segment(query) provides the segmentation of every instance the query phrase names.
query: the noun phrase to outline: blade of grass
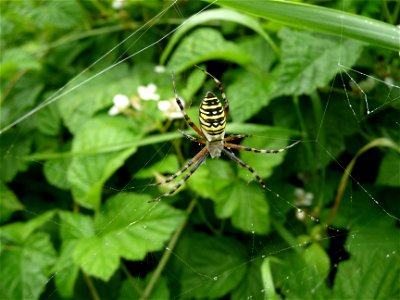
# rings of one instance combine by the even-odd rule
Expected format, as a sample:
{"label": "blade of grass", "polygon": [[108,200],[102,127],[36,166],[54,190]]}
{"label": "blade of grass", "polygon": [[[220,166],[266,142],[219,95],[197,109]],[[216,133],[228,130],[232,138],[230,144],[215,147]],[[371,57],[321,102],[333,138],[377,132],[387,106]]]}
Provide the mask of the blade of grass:
{"label": "blade of grass", "polygon": [[400,28],[380,21],[334,9],[301,3],[275,0],[259,0],[255,1],[251,0],[247,1],[239,0],[219,0],[216,4],[256,16],[278,22],[292,27],[326,33],[343,37],[355,39],[369,44],[397,51],[400,51]]}

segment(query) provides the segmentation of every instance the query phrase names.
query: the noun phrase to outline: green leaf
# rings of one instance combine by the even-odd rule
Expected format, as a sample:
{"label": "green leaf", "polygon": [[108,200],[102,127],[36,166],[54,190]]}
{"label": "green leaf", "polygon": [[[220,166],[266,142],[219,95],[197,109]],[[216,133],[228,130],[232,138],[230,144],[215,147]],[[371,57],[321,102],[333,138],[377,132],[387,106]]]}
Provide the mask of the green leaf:
{"label": "green leaf", "polygon": [[235,122],[242,122],[248,119],[260,111],[261,108],[268,105],[270,101],[276,94],[275,92],[278,86],[278,77],[277,79],[278,72],[273,72],[267,76],[259,75],[245,71],[242,71],[235,81],[227,88],[227,94],[230,101],[230,114]]}
{"label": "green leaf", "polygon": [[94,276],[107,282],[117,269],[119,265],[119,258],[117,245],[97,236],[93,236],[79,241],[74,249],[73,256],[77,264],[79,264],[85,273]]}
{"label": "green leaf", "polygon": [[69,158],[59,158],[57,159],[49,160],[44,163],[44,175],[49,183],[61,189],[67,190],[71,188],[71,184],[69,183],[67,178],[65,175],[65,170],[68,170],[71,163],[71,159]]}
{"label": "green leaf", "polygon": [[230,298],[234,300],[247,299],[262,299],[262,295],[263,295],[265,291],[263,287],[260,270],[260,259],[254,258],[248,264],[247,271],[243,279],[240,283],[232,293]]}
{"label": "green leaf", "polygon": [[[263,131],[260,131],[257,135],[243,140],[242,145],[253,147],[260,149],[280,149],[285,147],[294,142],[294,140],[291,140],[287,129],[276,127],[272,130],[271,127],[265,127]],[[274,168],[278,166],[284,161],[284,157],[287,155],[288,151],[293,151],[295,148],[279,153],[254,153],[246,151],[241,151],[240,154],[241,159],[254,168],[257,173],[263,178],[266,178],[272,175]],[[254,179],[252,174],[247,170],[242,167],[239,171],[240,177],[250,181]],[[262,130],[263,126],[259,125],[258,129]]]}
{"label": "green leaf", "polygon": [[75,284],[79,274],[79,267],[73,259],[72,253],[76,246],[77,241],[68,241],[63,243],[60,255],[58,259],[57,263],[54,268],[55,272],[55,283],[57,288],[57,292],[64,298],[70,298],[74,296],[74,292]]}
{"label": "green leaf", "polygon": [[271,299],[276,300],[280,299],[279,295],[276,293],[274,283],[271,267],[271,263],[274,259],[270,257],[266,257],[268,258],[264,259],[261,265],[261,271],[263,287],[263,291],[265,292],[265,296],[264,299]]}
{"label": "green leaf", "polygon": [[336,73],[340,72],[341,65],[338,68],[338,63],[343,66],[349,68],[353,66],[359,57],[362,49],[361,44],[350,40],[335,39],[313,35],[312,33],[296,31],[285,28],[279,32],[279,36],[282,40],[282,65],[280,77],[280,84],[285,87],[282,91],[282,95],[295,95],[310,94],[320,87],[326,86]]}
{"label": "green leaf", "polygon": [[1,227],[0,238],[15,243],[23,244],[34,232],[40,228],[50,220],[55,215],[56,211],[52,210],[48,210],[40,215],[24,223],[22,222],[17,222],[11,223]]}
{"label": "green leaf", "polygon": [[393,25],[362,16],[352,14],[339,10],[301,3],[285,1],[272,1],[268,0],[254,1],[228,0],[220,0],[217,4],[225,7],[229,7],[246,13],[287,25],[303,29],[307,29],[339,36],[344,37],[352,38],[366,43],[396,51],[400,51],[400,46],[398,43],[399,30]]}
{"label": "green leaf", "polygon": [[162,160],[154,164],[147,168],[143,169],[142,169],[133,176],[136,178],[150,178],[155,176],[155,174],[160,173],[168,173],[172,174],[176,172],[179,168],[179,163],[177,158],[176,155],[169,155]]}
{"label": "green leaf", "polygon": [[61,119],[60,114],[58,110],[58,106],[54,105],[50,105],[37,112],[36,116],[35,114],[36,120],[36,125],[39,131],[44,134],[47,135],[52,136],[56,136],[60,133],[61,127]]}
{"label": "green leaf", "polygon": [[350,231],[346,243],[346,248],[350,255],[350,259],[339,264],[338,270],[335,281],[334,292],[337,298],[356,299],[395,299],[400,297],[400,291],[398,283],[400,279],[400,260],[398,254],[399,229],[391,221],[387,219],[373,224],[363,223],[370,226],[358,226]]}
{"label": "green leaf", "polygon": [[36,8],[29,12],[30,16],[35,22],[38,27],[42,29],[48,28],[55,29],[53,28],[62,29],[70,29],[78,25],[83,25],[84,20],[84,16],[81,5],[75,0],[68,1],[51,1],[40,4]]}
{"label": "green leaf", "polygon": [[[144,291],[149,281],[153,274],[154,273],[150,271],[144,280],[137,278],[131,278],[127,280],[123,281],[120,291],[118,300],[137,300],[142,299],[142,295],[141,295],[140,291]],[[160,277],[157,282],[151,294],[147,299],[151,300],[170,299],[170,293],[168,287],[166,278]]]}
{"label": "green leaf", "polygon": [[137,147],[131,147],[122,151],[116,151],[108,153],[101,153],[102,148],[107,148],[113,145],[123,145],[131,143],[139,139],[141,135],[136,130],[127,119],[119,118],[100,117],[88,121],[80,130],[74,138],[72,150],[76,155],[72,160],[67,176],[69,182],[72,186],[72,191],[75,201],[86,208],[95,209],[99,207],[102,188],[107,179],[120,167],[122,166],[126,159],[136,151]]}
{"label": "green leaf", "polygon": [[[246,270],[245,263],[247,259],[245,251],[242,245],[236,240],[223,236],[213,237],[202,233],[192,232],[181,239],[176,249],[176,257],[172,262],[172,269],[174,274],[179,274],[180,280],[181,290],[187,298],[206,299],[221,298],[238,285],[242,280]],[[182,265],[182,261],[187,263]],[[186,267],[189,263],[190,268]]]}
{"label": "green leaf", "polygon": [[1,135],[0,142],[0,166],[1,164],[0,173],[0,180],[4,182],[8,182],[12,180],[16,175],[20,171],[25,171],[28,165],[26,161],[24,161],[24,157],[30,152],[32,142],[30,138],[19,135],[13,129],[8,132]]}
{"label": "green leaf", "polygon": [[250,232],[260,234],[265,234],[269,232],[270,225],[269,222],[269,207],[261,188],[254,184],[250,185],[236,177],[233,171],[235,162],[209,159],[204,166],[197,170],[189,182],[190,187],[200,195],[204,197],[212,199],[215,203],[215,211],[218,217],[223,219],[227,218],[231,218],[233,226],[245,232]]}
{"label": "green leaf", "polygon": [[0,223],[3,223],[9,220],[12,215],[15,211],[22,210],[24,209],[24,207],[19,201],[16,195],[1,181],[0,182]]}
{"label": "green leaf", "polygon": [[72,133],[78,133],[84,124],[97,112],[103,109],[111,108],[113,103],[113,97],[117,94],[121,94],[129,95],[134,94],[139,83],[139,77],[132,76],[125,64],[119,66],[109,70],[101,76],[91,73],[85,73],[71,81],[63,90],[66,90],[57,96],[49,98],[53,101],[62,95],[62,98],[58,101],[59,111],[64,123]]}
{"label": "green leaf", "polygon": [[256,32],[266,41],[271,45],[276,53],[279,52],[269,36],[263,29],[259,22],[253,18],[248,16],[231,10],[223,9],[210,9],[201,13],[194,15],[183,23],[169,40],[169,41],[160,59],[160,64],[164,64],[167,58],[176,44],[187,32],[196,27],[202,24],[214,21],[225,21],[234,22],[241,25],[249,28]]}
{"label": "green leaf", "polygon": [[173,54],[168,64],[168,68],[176,73],[179,73],[186,69],[191,67],[204,61],[216,59],[221,59],[239,64],[244,65],[252,61],[252,57],[241,51],[241,49],[232,42],[226,41],[220,33],[219,31],[208,28],[202,28],[196,30],[184,39],[179,45]]}
{"label": "green leaf", "polygon": [[306,248],[303,254],[304,259],[305,261],[309,266],[309,268],[315,268],[318,272],[321,278],[325,278],[329,275],[330,267],[330,260],[328,255],[325,251],[320,245],[316,243],[312,243],[309,247]]}
{"label": "green leaf", "polygon": [[[148,203],[151,198],[147,196],[130,193],[120,193],[108,200],[96,216],[95,221],[96,235],[80,238],[74,251],[73,255],[75,260],[87,274],[101,279],[106,281],[111,277],[118,267],[120,258],[124,258],[130,260],[142,260],[148,252],[161,250],[164,244],[169,238],[176,228],[183,220],[184,216],[181,212],[168,206],[163,203]],[[77,219],[78,223],[72,227],[77,228],[81,225],[81,220]]]}
{"label": "green leaf", "polygon": [[398,152],[392,151],[388,151],[383,158],[380,165],[379,170],[378,177],[376,181],[377,184],[386,186],[399,187],[400,185],[400,156]]}
{"label": "green leaf", "polygon": [[237,180],[234,185],[221,190],[221,195],[215,206],[216,214],[221,218],[231,217],[233,226],[245,232],[260,234],[266,234],[269,232],[270,228],[269,207],[261,188],[255,185],[249,185],[241,180]]}
{"label": "green leaf", "polygon": [[280,296],[286,299],[327,299],[331,298],[331,291],[328,289],[324,280],[326,278],[321,278],[319,271],[313,264],[309,265],[305,260],[303,255],[301,253],[297,253],[293,251],[285,252],[280,263],[271,265],[274,275],[274,282],[276,287],[280,292]]}
{"label": "green leaf", "polygon": [[0,275],[2,279],[0,282],[0,299],[39,299],[39,296],[43,291],[49,280],[50,270],[55,261],[56,254],[48,234],[42,233],[35,233],[28,238],[24,243],[5,248],[0,255]]}

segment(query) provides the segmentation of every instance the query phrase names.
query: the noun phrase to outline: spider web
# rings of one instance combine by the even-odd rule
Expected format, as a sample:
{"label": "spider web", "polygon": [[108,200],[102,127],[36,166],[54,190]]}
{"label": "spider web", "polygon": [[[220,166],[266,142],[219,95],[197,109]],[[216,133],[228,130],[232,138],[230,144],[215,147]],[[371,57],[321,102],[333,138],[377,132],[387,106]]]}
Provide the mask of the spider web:
{"label": "spider web", "polygon": [[[292,154],[286,152],[288,164],[298,161],[307,154],[307,146],[316,149],[315,165],[333,164],[335,170],[330,174],[321,174],[321,185],[330,185],[328,195],[324,195],[322,186],[319,194],[312,193],[297,183],[301,180],[306,181],[309,174],[305,172],[294,179],[294,184],[279,184],[274,176],[267,180],[268,189],[265,196],[252,181],[252,174],[236,170],[233,162],[208,160],[186,184],[204,200],[197,196],[181,208],[181,212],[169,211],[166,203],[147,203],[148,197],[137,198],[147,206],[130,201],[126,194],[132,192],[155,195],[161,193],[146,181],[126,180],[123,187],[108,181],[103,188],[124,204],[125,210],[115,210],[115,201],[109,204],[109,213],[98,218],[97,222],[100,229],[88,243],[97,243],[100,237],[111,228],[119,228],[117,234],[105,242],[110,256],[118,239],[127,239],[128,234],[146,234],[153,216],[176,215],[179,224],[175,225],[178,231],[169,232],[170,240],[163,240],[153,233],[147,235],[150,249],[161,243],[165,245],[163,255],[149,254],[141,259],[126,257],[128,267],[139,268],[133,281],[143,284],[143,293],[150,287],[160,264],[164,274],[153,287],[155,294],[164,295],[168,276],[169,285],[180,285],[179,293],[170,295],[170,299],[193,297],[201,298],[211,294],[218,298],[222,286],[237,285],[234,294],[236,298],[256,299],[275,296],[273,283],[284,295],[297,296],[304,295],[320,297],[324,295],[323,282],[338,272],[337,268],[351,254],[361,260],[366,258],[359,248],[382,243],[375,256],[380,262],[398,255],[398,239],[390,241],[390,237],[397,236],[391,232],[385,237],[374,234],[374,227],[386,226],[390,231],[394,222],[399,220],[398,211],[393,211],[393,205],[388,205],[385,195],[360,174],[349,169],[351,158],[338,157],[329,141],[331,137],[324,132],[335,126],[349,130],[346,125],[366,126],[368,134],[381,133],[371,120],[383,118],[382,113],[393,105],[398,105],[400,86],[396,78],[387,77],[383,79],[342,63],[342,56],[338,57],[337,64],[328,67],[339,70],[325,94],[327,98],[323,100],[322,114],[315,124],[306,119],[311,114],[301,110],[305,127],[314,127],[314,134],[306,137],[302,141],[304,149]],[[0,137],[16,126],[29,127],[28,121],[42,110],[61,101],[67,96],[76,92],[83,93],[85,87],[93,81],[104,78],[107,82],[107,74],[133,59],[145,58],[145,52],[170,37],[191,18],[209,9],[211,5],[203,5],[193,16],[185,16],[175,1],[134,32],[113,47],[97,60],[37,106],[0,129]],[[245,230],[241,241],[222,236],[219,243],[210,233],[219,231],[210,223],[210,232],[204,229],[185,232],[183,211],[196,222],[206,210],[213,210],[211,202],[206,200],[208,193],[203,186],[213,188],[211,174],[215,174],[221,180],[238,172],[240,185],[245,186],[243,197],[258,195],[254,202],[268,200],[268,209],[274,220],[268,225],[275,230],[268,236],[261,234],[255,216],[247,216]],[[170,171],[170,160],[177,148],[164,141],[140,166],[138,173],[152,172],[151,165],[158,164],[157,168]],[[177,17],[186,20],[160,38],[154,38],[143,46],[140,42],[149,35],[148,31],[158,24],[164,14],[175,10]],[[231,129],[239,134],[247,134],[246,128],[254,131],[250,143],[284,144],[291,141],[288,135],[279,136],[270,131],[263,132],[244,126],[237,127],[233,124]],[[203,260],[196,255],[213,247],[234,252],[230,264],[219,264],[223,257],[215,257],[214,268],[202,267]],[[82,228],[64,224],[73,217],[65,215],[58,221],[50,222],[66,231],[64,236],[85,233],[86,220],[82,218]],[[327,272],[325,258],[318,244],[330,243],[342,245],[347,237],[347,249],[330,248],[332,261]],[[19,140],[18,132],[2,155],[4,161],[20,155],[16,146]],[[328,218],[332,210],[313,211],[313,203],[337,204],[337,213]],[[246,154],[250,161],[242,158],[256,169],[262,160],[271,158],[260,154]],[[65,271],[65,261],[59,261],[53,273],[46,281],[48,285]],[[137,204],[137,218],[125,225],[125,213],[133,213]],[[337,111],[344,108],[343,124],[335,124]],[[100,251],[88,251],[87,255],[94,260],[105,255]],[[342,197],[337,197],[339,180],[347,180],[347,184],[343,186]],[[392,116],[386,120],[398,132],[399,122]],[[391,147],[389,140],[378,140],[375,147]],[[300,262],[290,253],[302,251],[305,264]],[[65,177],[66,171],[60,165],[53,165],[52,169]],[[56,297],[56,288],[50,286],[46,298]],[[115,61],[102,64],[109,55],[118,53]],[[367,164],[361,152],[357,157],[356,164]],[[26,215],[37,216],[40,212],[24,208]],[[308,280],[315,272],[321,275],[319,282]],[[121,294],[129,293],[128,279],[121,290]],[[293,217],[284,225],[280,222],[288,213]],[[345,220],[349,216],[356,219],[352,228]],[[79,118],[77,122],[69,121],[72,128],[81,126]],[[225,225],[229,233],[235,233],[235,226]],[[277,127],[286,125],[284,118],[279,118]],[[381,92],[381,99],[376,100],[373,90]],[[42,166],[40,159],[32,159],[33,165]],[[227,93],[235,110],[234,101],[228,87]],[[349,276],[349,281],[357,281],[357,273]],[[321,219],[330,221],[326,231]],[[282,262],[286,259],[292,264],[290,268]],[[342,97],[338,100],[336,90],[341,90]],[[129,44],[120,54],[120,46]],[[188,248],[192,248],[194,254],[184,252]],[[170,84],[166,83],[166,89],[172,93]],[[141,45],[137,51],[130,52],[137,45]],[[130,260],[141,261],[130,266]],[[152,272],[146,274],[141,272],[140,268]],[[244,283],[240,284],[237,278],[243,278]],[[341,39],[340,44],[344,48],[345,41]],[[399,172],[390,168],[397,177]],[[128,150],[125,160],[132,154]],[[359,226],[360,220],[364,222],[364,227]],[[262,283],[252,285],[252,280]],[[88,72],[100,66],[94,73]],[[90,154],[83,151],[77,155]],[[393,158],[393,152],[386,155]],[[198,239],[197,244],[191,235]],[[308,291],[301,294],[300,289]],[[191,103],[187,107],[191,112]]]}

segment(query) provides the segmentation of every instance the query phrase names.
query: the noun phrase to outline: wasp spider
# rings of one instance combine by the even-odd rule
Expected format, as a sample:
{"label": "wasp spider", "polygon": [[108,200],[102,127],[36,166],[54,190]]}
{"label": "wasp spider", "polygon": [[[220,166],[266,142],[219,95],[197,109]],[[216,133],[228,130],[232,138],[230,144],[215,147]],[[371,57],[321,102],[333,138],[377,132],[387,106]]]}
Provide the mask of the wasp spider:
{"label": "wasp spider", "polygon": [[235,149],[249,151],[257,153],[280,153],[294,146],[301,141],[298,141],[284,148],[274,150],[270,149],[260,149],[229,143],[232,141],[249,136],[245,134],[225,136],[226,119],[229,111],[229,102],[224,91],[222,84],[219,80],[202,68],[195,66],[213,79],[220,92],[224,105],[220,101],[212,92],[207,92],[199,107],[199,117],[200,129],[196,126],[187,114],[181,100],[177,94],[174,76],[172,72],[172,82],[176,101],[183,114],[188,125],[196,131],[200,138],[192,136],[180,130],[178,131],[190,140],[206,146],[201,150],[185,165],[176,173],[169,177],[164,181],[155,185],[168,183],[172,181],[192,166],[193,166],[181,181],[176,184],[171,190],[155,199],[154,201],[158,201],[173,194],[183,185],[207,158],[209,155],[212,158],[219,158],[223,152],[226,156],[251,172],[265,191],[266,187],[264,182],[254,169],[239,158],[235,156],[231,149]]}

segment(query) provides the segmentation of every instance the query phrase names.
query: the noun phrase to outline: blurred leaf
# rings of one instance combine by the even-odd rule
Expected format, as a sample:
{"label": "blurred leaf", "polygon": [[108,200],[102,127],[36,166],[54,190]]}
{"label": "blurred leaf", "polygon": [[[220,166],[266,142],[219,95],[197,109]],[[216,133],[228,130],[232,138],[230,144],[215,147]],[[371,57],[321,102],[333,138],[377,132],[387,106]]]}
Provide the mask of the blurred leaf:
{"label": "blurred leaf", "polygon": [[202,28],[196,30],[185,38],[178,46],[168,63],[168,69],[172,70],[176,73],[179,73],[186,69],[191,67],[204,61],[216,59],[221,59],[239,64],[240,65],[245,65],[251,61],[252,57],[241,51],[241,50],[236,44],[225,40],[218,30],[207,28]]}
{"label": "blurred leaf", "polygon": [[319,271],[312,262],[306,262],[302,254],[297,253],[294,251],[288,251],[283,254],[281,264],[275,264],[271,266],[275,275],[274,280],[276,288],[280,291],[280,296],[289,299],[330,299],[331,292],[327,287],[323,279],[320,275]]}
{"label": "blurred leaf", "polygon": [[320,245],[316,243],[312,243],[311,245],[306,248],[303,254],[304,259],[307,264],[308,264],[310,268],[315,268],[318,272],[320,277],[322,278],[326,278],[329,274],[331,263],[330,265],[330,260],[328,255],[325,251]]}
{"label": "blurred leaf", "polygon": [[37,230],[47,223],[51,219],[52,219],[55,214],[55,210],[47,210],[47,211],[30,220],[26,222],[16,222],[5,225],[1,227],[0,235],[0,239],[5,241],[14,243],[21,244],[25,243],[28,238]]}
{"label": "blurred leaf", "polygon": [[158,162],[146,168],[142,169],[133,176],[136,178],[150,178],[155,176],[155,174],[160,173],[165,173],[174,174],[178,169],[179,171],[179,163],[176,155],[169,155],[165,157],[165,158]]}
{"label": "blurred leaf", "polygon": [[47,27],[49,29],[70,29],[84,22],[84,15],[80,5],[77,1],[73,0],[67,1],[50,1],[38,4],[38,6],[31,11],[29,13],[32,19],[36,24],[39,28],[44,29]]}
{"label": "blurred leaf", "polygon": [[60,255],[54,268],[55,272],[55,284],[57,288],[57,292],[64,298],[70,298],[74,296],[75,283],[78,277],[79,273],[79,267],[74,261],[72,255],[73,251],[76,246],[77,241],[68,241],[63,243],[60,251]]}
{"label": "blurred leaf", "polygon": [[38,130],[42,133],[46,135],[52,136],[56,136],[60,134],[61,126],[61,119],[60,114],[56,105],[50,105],[37,112],[36,116],[36,123]]}
{"label": "blurred leaf", "polygon": [[[137,278],[133,278],[123,281],[120,291],[118,300],[137,300],[142,299],[142,295],[138,292],[139,288],[143,292],[150,279],[153,275],[153,272],[149,272],[145,279]],[[147,299],[151,300],[170,299],[170,293],[168,287],[166,278],[160,277],[157,282],[151,294]]]}
{"label": "blurred leaf", "polygon": [[281,299],[275,290],[274,282],[271,267],[271,263],[274,259],[270,257],[266,257],[263,261],[260,268],[261,270],[262,279],[263,287],[263,291],[265,294],[264,299],[271,299],[276,300]]}
{"label": "blurred leaf", "polygon": [[2,79],[9,79],[13,78],[16,74],[18,72],[29,70],[33,70],[38,71],[42,68],[39,62],[30,52],[20,46],[19,48],[14,48],[8,49],[2,53],[1,58],[1,66],[0,64],[1,75],[0,75]]}
{"label": "blurred leaf", "polygon": [[[180,278],[181,290],[187,298],[203,299],[208,298],[219,298],[225,295],[234,288],[242,281],[245,274],[245,270],[246,253],[242,245],[236,240],[223,236],[213,237],[202,233],[192,232],[183,237],[176,248],[175,255],[180,260],[174,259],[172,268],[174,274],[179,274]],[[190,267],[188,269],[186,264],[182,264],[182,261],[189,263]]]}
{"label": "blurred leaf", "polygon": [[44,289],[49,280],[51,266],[55,263],[56,253],[50,240],[50,235],[38,232],[32,235],[24,242],[18,245],[14,245],[3,250],[0,255],[0,274],[2,279],[0,282],[0,299],[39,299],[39,296]]}
{"label": "blurred leaf", "polygon": [[[39,82],[37,78],[29,73],[30,76],[23,76],[22,78],[18,78],[17,82],[12,87],[9,94],[4,98],[2,100],[0,114],[0,123],[1,129],[5,128],[12,129],[8,127],[13,122],[17,122],[18,118],[29,112],[33,108],[38,97],[44,88],[44,84],[41,82]],[[28,124],[24,122],[25,126]]]}
{"label": "blurred leaf", "polygon": [[380,185],[396,187],[400,187],[400,156],[398,152],[392,151],[388,151],[383,158],[380,164],[378,176],[376,183]]}
{"label": "blurred leaf", "polygon": [[231,298],[232,300],[249,299],[260,299],[264,293],[260,269],[260,259],[252,259],[247,268],[247,271],[243,279],[232,293]]}
{"label": "blurred leaf", "polygon": [[335,40],[331,38],[320,36],[306,32],[297,31],[284,28],[279,32],[279,36],[282,40],[282,65],[280,77],[280,82],[285,88],[282,94],[287,95],[295,95],[310,94],[318,88],[328,85],[328,84],[340,70],[338,63],[348,68],[352,67],[356,62],[360,55],[362,50],[361,44],[351,40],[344,40],[339,39]]}
{"label": "blurred leaf", "polygon": [[[69,181],[72,186],[72,191],[75,201],[84,207],[97,210],[99,206],[101,198],[101,193],[103,186],[106,181],[118,168],[122,166],[126,159],[138,149],[134,146],[130,147],[124,150],[105,153],[101,153],[102,148],[106,148],[114,145],[126,145],[140,139],[141,135],[136,128],[132,128],[132,124],[127,119],[119,118],[100,117],[98,118],[93,118],[80,128],[73,142],[72,151],[77,155],[72,160],[67,176]],[[86,155],[79,155],[81,153]]]}
{"label": "blurred leaf", "polygon": [[13,192],[13,191],[9,189],[3,181],[0,181],[0,224],[5,222],[8,221],[14,212],[20,210],[24,209],[24,207],[20,202],[17,197]]}
{"label": "blurred leaf", "polygon": [[[75,260],[87,274],[101,279],[107,281],[113,274],[118,267],[120,258],[131,260],[142,260],[148,252],[161,250],[164,244],[169,238],[176,228],[183,220],[183,214],[178,210],[172,208],[162,203],[148,203],[151,198],[147,196],[130,193],[118,193],[117,195],[109,199],[96,216],[95,221],[96,235],[89,237],[80,238],[73,253],[73,256]],[[77,228],[79,224],[73,226]]]}
{"label": "blurred leaf", "polygon": [[[213,21],[225,21],[234,22],[241,25],[249,28],[256,32],[266,41],[272,45],[275,46],[271,39],[261,26],[258,21],[251,17],[231,10],[223,9],[209,9],[205,11],[194,15],[183,23],[174,34],[169,41],[160,59],[160,64],[164,64],[167,58],[171,52],[173,48],[182,37],[189,31],[193,28],[208,22]],[[277,52],[279,51],[274,47],[274,51]]]}
{"label": "blurred leaf", "polygon": [[58,158],[60,159],[56,159],[45,161],[43,170],[47,181],[51,184],[61,189],[67,190],[71,188],[71,184],[69,183],[67,178],[65,175],[65,170],[69,170],[68,169],[71,163],[71,159],[69,158]]}

